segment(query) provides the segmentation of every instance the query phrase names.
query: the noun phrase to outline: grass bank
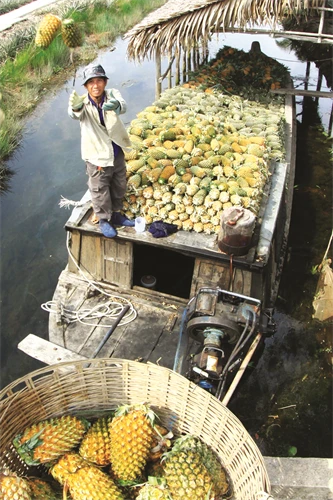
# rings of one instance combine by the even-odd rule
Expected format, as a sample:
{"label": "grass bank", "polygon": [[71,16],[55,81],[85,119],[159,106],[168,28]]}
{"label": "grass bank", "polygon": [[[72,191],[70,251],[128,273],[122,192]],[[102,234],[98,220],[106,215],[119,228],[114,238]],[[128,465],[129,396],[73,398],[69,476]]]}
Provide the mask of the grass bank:
{"label": "grass bank", "polygon": [[25,120],[29,114],[37,105],[44,94],[63,77],[76,66],[88,63],[95,59],[100,49],[110,46],[117,37],[123,34],[142,19],[146,14],[163,4],[165,0],[118,0],[112,3],[103,0],[98,2],[71,3],[65,1],[59,9],[54,8],[51,13],[58,15],[61,19],[72,18],[79,24],[83,35],[83,45],[74,49],[69,48],[64,44],[60,32],[46,50],[35,46],[35,35],[38,24],[17,32],[15,36],[9,40],[0,44],[0,85],[2,97],[0,105],[5,115],[5,121],[1,124],[0,135],[0,193],[6,190],[10,173],[6,167],[5,162],[14,152],[21,142]]}

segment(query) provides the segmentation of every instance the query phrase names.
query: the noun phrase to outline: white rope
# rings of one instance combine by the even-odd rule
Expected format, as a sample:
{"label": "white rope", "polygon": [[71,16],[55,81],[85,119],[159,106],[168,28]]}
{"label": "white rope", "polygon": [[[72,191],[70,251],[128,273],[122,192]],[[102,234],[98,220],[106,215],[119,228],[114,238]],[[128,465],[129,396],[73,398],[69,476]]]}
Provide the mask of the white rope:
{"label": "white rope", "polygon": [[83,206],[86,202],[87,201],[81,202],[83,201],[76,201],[70,200],[66,198],[61,195],[61,200],[59,201],[59,205],[62,209],[63,207],[69,209],[73,206],[76,207],[78,207]]}
{"label": "white rope", "polygon": [[[61,303],[61,315],[67,319],[68,323],[79,322],[86,325],[93,326],[99,326],[105,328],[109,328],[113,326],[112,324],[98,324],[89,322],[95,319],[99,319],[103,317],[108,318],[114,318],[119,315],[126,305],[129,305],[129,310],[122,319],[119,324],[120,327],[133,321],[137,316],[137,312],[130,301],[120,296],[106,292],[98,283],[89,279],[85,274],[70,251],[69,242],[70,233],[67,232],[66,247],[69,255],[76,267],[87,283],[102,294],[110,298],[110,300],[102,304],[99,304],[90,309],[84,309],[75,311],[65,308]],[[41,308],[50,313],[59,313],[59,307],[57,301],[49,301],[42,304]]]}

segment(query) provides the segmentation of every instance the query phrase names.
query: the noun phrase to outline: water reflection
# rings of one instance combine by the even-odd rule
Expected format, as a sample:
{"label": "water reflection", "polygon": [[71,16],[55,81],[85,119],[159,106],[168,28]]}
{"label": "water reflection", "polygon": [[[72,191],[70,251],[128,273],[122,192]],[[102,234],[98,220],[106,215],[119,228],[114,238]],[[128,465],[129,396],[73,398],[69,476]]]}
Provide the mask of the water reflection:
{"label": "water reflection", "polygon": [[[61,196],[73,200],[79,200],[86,190],[86,176],[83,162],[80,155],[80,132],[78,123],[68,118],[67,113],[68,98],[73,89],[82,94],[81,77],[82,67],[62,87],[44,100],[27,123],[22,145],[7,166],[16,173],[11,180],[11,191],[1,198],[1,237],[2,241],[1,262],[1,387],[6,386],[11,381],[43,365],[18,351],[16,344],[30,332],[44,338],[48,336],[48,314],[40,309],[40,305],[51,299],[60,273],[67,261],[64,225],[70,213],[58,205]],[[110,78],[110,84],[120,89],[128,104],[128,112],[122,117],[126,125],[145,107],[152,103],[155,97],[155,63],[149,60],[139,65],[126,61],[126,43],[118,39],[115,51],[102,52],[98,58]],[[295,86],[304,84],[306,64],[298,61],[294,53],[277,46],[276,41],[268,36],[260,36],[262,51],[287,66],[294,78]],[[254,37],[249,35],[229,34],[214,38],[210,44],[210,51],[212,58],[221,46],[229,45],[239,49],[249,50]],[[292,317],[279,313],[279,329],[276,337],[276,347],[282,339],[287,338],[294,321]],[[329,99],[320,99],[318,109],[323,125],[327,128],[331,109]],[[316,68],[311,66],[308,88],[316,88],[318,74]],[[299,367],[308,362],[308,356],[304,359],[293,353],[291,368]],[[281,375],[277,370],[280,360],[269,360],[276,369],[272,373],[273,379],[265,379],[267,383],[278,380]],[[267,404],[267,400],[260,400],[260,394],[256,393],[258,401],[255,410]],[[298,99],[298,112],[302,113],[302,99]],[[269,392],[272,388],[266,387],[264,392]],[[288,363],[287,357],[283,362]]]}

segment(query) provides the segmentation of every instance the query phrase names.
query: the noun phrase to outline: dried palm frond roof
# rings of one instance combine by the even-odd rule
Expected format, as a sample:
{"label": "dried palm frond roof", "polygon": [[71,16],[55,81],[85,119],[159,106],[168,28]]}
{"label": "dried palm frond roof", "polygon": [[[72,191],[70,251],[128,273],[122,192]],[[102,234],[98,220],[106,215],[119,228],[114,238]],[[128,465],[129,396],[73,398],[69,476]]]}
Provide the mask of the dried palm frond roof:
{"label": "dried palm frond roof", "polygon": [[128,50],[128,58],[141,60],[147,57],[151,57],[155,54],[166,54],[180,47],[187,48],[192,47],[194,43],[207,40],[213,32],[234,27],[244,29],[247,24],[258,25],[265,23],[273,26],[286,17],[296,17],[302,12],[319,8],[325,5],[325,0],[169,0],[163,6],[151,13],[124,36],[129,39]]}

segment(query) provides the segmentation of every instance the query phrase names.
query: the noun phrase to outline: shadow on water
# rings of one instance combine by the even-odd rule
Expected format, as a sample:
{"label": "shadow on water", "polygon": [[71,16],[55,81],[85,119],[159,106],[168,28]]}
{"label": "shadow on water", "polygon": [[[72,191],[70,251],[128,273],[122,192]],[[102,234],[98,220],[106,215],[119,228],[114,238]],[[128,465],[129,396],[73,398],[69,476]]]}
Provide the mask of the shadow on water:
{"label": "shadow on water", "polygon": [[[311,274],[312,266],[320,264],[331,230],[331,209],[332,203],[330,141],[321,128],[317,105],[311,99],[298,105],[299,111],[297,165],[288,257],[283,274],[275,316],[277,327],[275,335],[266,340],[264,352],[248,370],[229,406],[253,436],[264,454],[331,457],[331,377],[332,329],[330,324],[320,324],[312,320],[312,302],[318,277]],[[44,100],[28,122],[20,150],[6,165],[16,173],[10,180],[10,190],[1,199],[1,276],[1,387],[42,365],[19,351],[16,346],[29,332],[44,338],[48,336],[48,314],[40,309],[41,304],[51,299],[59,276],[67,261],[64,225],[69,215],[67,209],[58,209],[61,195],[74,201],[79,200],[86,190],[86,178],[79,150],[80,131],[77,123],[67,117],[68,97],[74,86],[78,93],[82,93],[80,67],[75,81],[69,79],[61,89]],[[137,65],[126,62],[126,44],[118,39],[116,51],[101,53],[98,60],[104,66],[113,86],[119,88],[129,104],[129,110],[123,118],[126,125],[155,98],[155,63],[150,61]],[[228,35],[218,41],[218,49],[224,44],[248,50],[253,40],[251,36]],[[275,41],[265,36],[265,53],[277,58]],[[304,65],[292,60],[293,74],[302,79],[304,75]],[[280,50],[279,54],[283,63],[285,54]]]}

